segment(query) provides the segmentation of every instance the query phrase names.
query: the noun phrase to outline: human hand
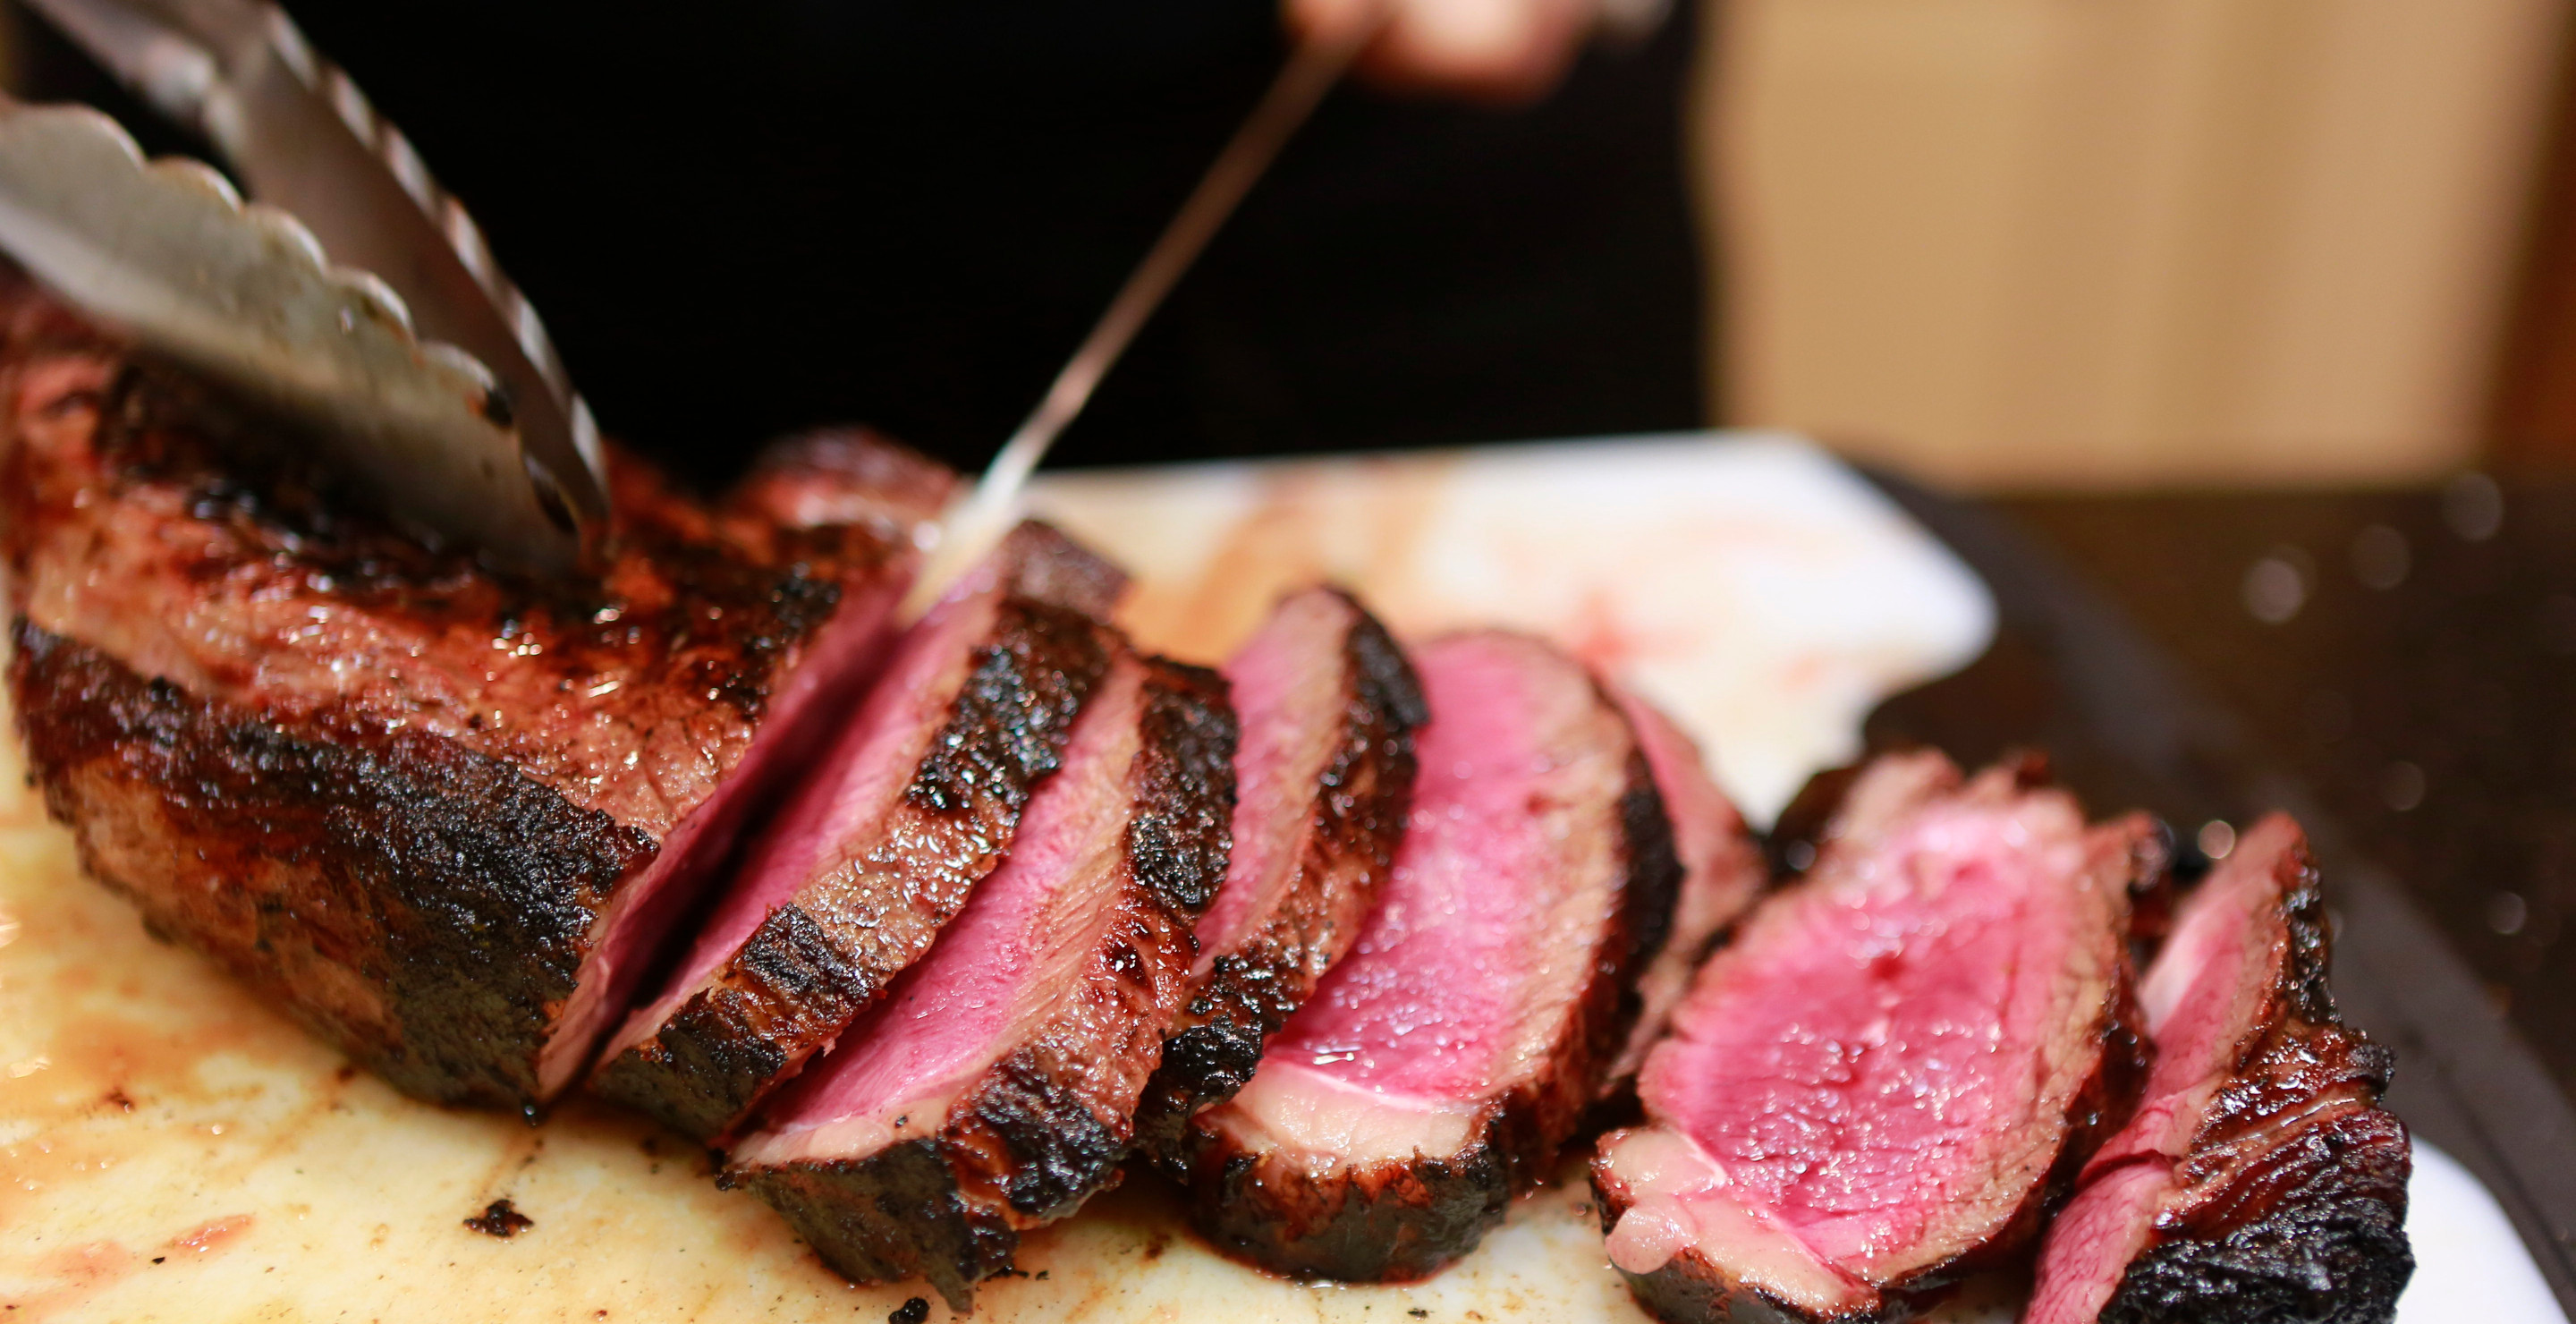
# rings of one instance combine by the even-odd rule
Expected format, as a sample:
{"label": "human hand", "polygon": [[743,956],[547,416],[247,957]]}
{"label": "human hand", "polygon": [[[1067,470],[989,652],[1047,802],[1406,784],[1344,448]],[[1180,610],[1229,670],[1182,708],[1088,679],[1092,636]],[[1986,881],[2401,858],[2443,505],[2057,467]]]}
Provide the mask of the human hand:
{"label": "human hand", "polygon": [[1283,16],[1292,34],[1302,39],[1331,38],[1376,21],[1384,25],[1359,58],[1362,73],[1380,83],[1503,101],[1525,101],[1552,89],[1607,9],[1634,10],[1637,4],[1606,0],[1283,0]]}

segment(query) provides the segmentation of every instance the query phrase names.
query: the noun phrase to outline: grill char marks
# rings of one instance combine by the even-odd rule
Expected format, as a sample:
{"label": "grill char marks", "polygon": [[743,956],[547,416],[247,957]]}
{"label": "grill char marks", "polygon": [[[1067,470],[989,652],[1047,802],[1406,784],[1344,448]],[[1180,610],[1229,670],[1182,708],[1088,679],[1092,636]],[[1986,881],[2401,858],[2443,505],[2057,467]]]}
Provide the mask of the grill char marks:
{"label": "grill char marks", "polygon": [[1270,1044],[1250,1085],[1194,1120],[1187,1159],[1193,1217],[1222,1250],[1281,1272],[1358,1281],[1422,1277],[1473,1248],[1517,1191],[1543,1174],[1596,1094],[1625,1037],[1629,981],[1663,941],[1680,873],[1661,799],[1628,722],[1578,663],[1526,636],[1482,632],[1437,640],[1414,654],[1431,718],[1417,735],[1420,767],[1410,825],[1379,903],[1354,947]]}
{"label": "grill char marks", "polygon": [[1123,654],[1076,727],[1062,770],[1032,800],[1011,859],[982,885],[937,945],[829,1055],[766,1109],[771,1127],[739,1145],[728,1181],[750,1186],[780,1210],[831,1267],[864,1282],[925,1275],[958,1311],[970,1308],[974,1283],[1010,1267],[1020,1231],[1071,1213],[1089,1195],[1114,1183],[1133,1136],[1129,1120],[1161,1049],[1161,1031],[1189,992],[1193,924],[1224,875],[1234,788],[1235,725],[1222,680],[1209,672]]}
{"label": "grill char marks", "polygon": [[[185,379],[149,368],[7,272],[0,272],[0,522],[19,633],[47,650],[15,671],[29,736],[58,743],[37,769],[100,879],[136,899],[162,933],[209,953],[415,1095],[531,1109],[567,1084],[767,775],[793,761],[795,736],[863,682],[884,621],[912,569],[911,525],[933,513],[945,472],[888,449],[868,463],[912,475],[901,488],[863,493],[856,470],[778,473],[764,502],[746,491],[713,508],[675,493],[623,455],[610,461],[616,553],[600,578],[543,586],[510,579],[334,504],[316,475],[285,466],[249,475],[213,437],[257,440],[260,427]],[[170,812],[146,805],[154,781],[198,766],[231,802],[314,830],[186,808],[213,795],[194,782],[159,786]],[[782,517],[781,504],[870,507],[861,523],[817,523]],[[178,747],[121,748],[163,730],[189,733]],[[352,837],[348,825],[374,815],[383,831]]]}
{"label": "grill char marks", "polygon": [[1290,594],[1227,667],[1244,735],[1237,763],[1241,797],[1234,812],[1232,862],[1218,900],[1199,924],[1195,991],[1165,1037],[1161,1062],[1135,1119],[1138,1147],[1179,1176],[1190,1117],[1230,1097],[1255,1073],[1264,1043],[1309,996],[1319,978],[1348,951],[1384,881],[1403,833],[1415,777],[1413,734],[1425,717],[1418,679],[1382,626],[1348,595],[1325,587]]}
{"label": "grill char marks", "polygon": [[1098,617],[1113,605],[1124,576],[1044,525],[1025,524],[894,647],[882,679],[796,794],[747,851],[743,865],[658,998],[637,1010],[612,1042],[592,1087],[698,1139],[723,1140],[768,1091],[790,1077],[883,994],[890,980],[921,957],[973,888],[1007,856],[1028,797],[1056,769],[1068,732],[1118,646]]}
{"label": "grill char marks", "polygon": [[2086,1167],[2076,1196],[2048,1233],[2028,1324],[2140,1324],[2161,1320],[2385,1324],[2414,1266],[2402,1225],[2411,1157],[2404,1126],[2377,1104],[2391,1065],[2386,1052],[2339,1022],[2327,985],[2328,943],[2315,869],[2302,834],[2289,819],[2277,814],[2258,824],[2179,911],[2172,936],[2142,984],[2141,998],[2160,1053],[2137,1117]]}
{"label": "grill char marks", "polygon": [[1759,907],[1702,970],[1637,1080],[1649,1124],[1604,1137],[1592,1168],[1611,1257],[1647,1309],[1673,1324],[1731,1320],[1853,1321],[1910,1318],[1928,1293],[2023,1250],[2087,1156],[2129,1116],[2145,1071],[2125,959],[2127,897],[2140,872],[2155,865],[2148,824],[2135,818],[2088,829],[2071,799],[1996,768],[1965,784],[1946,759],[1923,753],[1879,759],[1854,779],[1806,878]]}

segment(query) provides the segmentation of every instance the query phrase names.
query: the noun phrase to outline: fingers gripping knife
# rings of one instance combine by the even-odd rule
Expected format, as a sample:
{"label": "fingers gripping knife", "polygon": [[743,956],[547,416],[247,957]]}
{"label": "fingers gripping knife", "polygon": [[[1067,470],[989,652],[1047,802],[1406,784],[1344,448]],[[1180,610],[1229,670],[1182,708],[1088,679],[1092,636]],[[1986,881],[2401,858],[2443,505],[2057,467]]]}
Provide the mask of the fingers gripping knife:
{"label": "fingers gripping knife", "polygon": [[399,519],[525,573],[556,574],[577,567],[605,534],[607,500],[595,428],[530,307],[497,269],[472,221],[434,182],[401,135],[377,117],[346,77],[316,57],[284,14],[261,0],[29,0],[87,51],[161,110],[210,140],[259,201],[245,207],[224,177],[191,160],[144,161],[131,139],[109,118],[83,107],[0,106],[0,246],[57,294],[163,354],[294,420],[339,476]]}

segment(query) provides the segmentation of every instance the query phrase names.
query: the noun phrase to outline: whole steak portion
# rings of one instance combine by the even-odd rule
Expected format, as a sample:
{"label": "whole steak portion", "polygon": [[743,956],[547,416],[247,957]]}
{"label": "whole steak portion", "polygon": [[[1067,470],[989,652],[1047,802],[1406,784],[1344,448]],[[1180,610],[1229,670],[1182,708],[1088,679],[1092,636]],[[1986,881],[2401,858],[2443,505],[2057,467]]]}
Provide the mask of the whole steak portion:
{"label": "whole steak portion", "polygon": [[[911,525],[932,515],[949,476],[926,461],[877,446],[864,469],[889,485],[858,494],[859,468],[811,463],[811,446],[790,447],[735,499],[712,508],[664,488],[650,471],[612,456],[615,555],[599,579],[539,586],[501,577],[335,505],[289,463],[251,483],[208,439],[258,428],[185,382],[144,367],[12,276],[0,277],[0,501],[17,646],[10,672],[19,720],[51,811],[75,830],[86,868],[137,903],[153,930],[205,952],[407,1093],[526,1110],[552,1099],[577,1073],[754,799],[803,756],[818,718],[846,705],[881,653],[887,616],[912,572]],[[871,510],[860,523],[809,526],[781,514],[800,490],[806,504]]]}
{"label": "whole steak portion", "polygon": [[725,1140],[767,1092],[786,1081],[883,995],[892,979],[921,957],[977,884],[1008,856],[1028,797],[1056,769],[1071,728],[1120,645],[1100,621],[1124,587],[1124,576],[1043,524],[1024,524],[893,647],[881,678],[781,810],[763,828],[664,987],[612,1038],[593,1088],[698,1139]]}
{"label": "whole steak portion", "polygon": [[738,1145],[727,1183],[748,1184],[781,1211],[828,1265],[865,1282],[925,1275],[959,1312],[970,1308],[974,1283],[1011,1267],[1020,1231],[1071,1213],[1091,1194],[1114,1184],[1131,1139],[1129,1118],[1162,1050],[1162,1030],[1190,990],[1191,928],[1226,871],[1236,728],[1221,679],[1205,671],[1122,652],[1076,725],[1061,768],[1030,800],[1009,861],[981,884],[926,958],[899,979],[884,1001],[766,1109],[771,1127]]}
{"label": "whole steak portion", "polygon": [[1855,780],[1806,878],[1760,907],[1702,971],[1637,1082],[1649,1125],[1604,1137],[1592,1167],[1612,1259],[1644,1306],[1667,1321],[1901,1319],[1916,1313],[1920,1295],[2024,1249],[2082,1161],[2126,1119],[2144,1072],[2125,960],[2131,882],[2155,857],[2143,819],[2089,829],[2070,796],[2023,785],[2009,769],[1994,769],[1965,784],[1945,758],[1924,754],[1879,759]]}
{"label": "whole steak portion", "polygon": [[1628,720],[1579,663],[1535,638],[1476,632],[1435,641],[1414,654],[1431,718],[1416,738],[1420,766],[1410,824],[1377,907],[1353,948],[1270,1044],[1252,1081],[1231,1100],[1194,1119],[1188,1161],[1193,1217],[1222,1250],[1282,1272],[1357,1281],[1422,1277],[1470,1250],[1502,1218],[1511,1195],[1545,1174],[1595,1096],[1628,1031],[1631,980],[1663,940],[1680,874],[1662,801]]}
{"label": "whole steak portion", "polygon": [[2403,1124],[2377,1104],[2391,1066],[2389,1054],[2339,1022],[2327,984],[2328,934],[2315,871],[2303,834],[2285,815],[2259,823],[2181,908],[2173,932],[2143,981],[2140,996],[2159,1055],[2137,1116],[2088,1164],[2075,1197],[2048,1232],[2026,1321],[2030,1324],[2134,1324],[2183,1319],[2220,1324],[2386,1324],[2414,1267],[2403,1225],[2412,1154]]}
{"label": "whole steak portion", "polygon": [[1415,778],[1414,730],[1426,719],[1418,679],[1380,624],[1345,592],[1319,587],[1292,593],[1225,667],[1244,736],[1236,758],[1237,799],[1226,882],[1198,926],[1193,996],[1167,1031],[1162,1060],[1135,1119],[1138,1146],[1178,1174],[1190,1117],[1232,1096],[1255,1073],[1265,1044],[1357,940],[1402,840]]}

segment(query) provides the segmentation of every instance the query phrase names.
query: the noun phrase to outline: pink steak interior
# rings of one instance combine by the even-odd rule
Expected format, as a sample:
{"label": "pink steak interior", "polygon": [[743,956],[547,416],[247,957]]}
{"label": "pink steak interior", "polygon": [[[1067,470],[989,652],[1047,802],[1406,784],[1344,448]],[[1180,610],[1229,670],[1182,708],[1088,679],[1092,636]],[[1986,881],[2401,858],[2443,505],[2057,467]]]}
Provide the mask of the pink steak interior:
{"label": "pink steak interior", "polygon": [[540,1094],[550,1098],[570,1084],[619,1010],[628,1006],[676,922],[702,894],[730,850],[745,819],[788,778],[809,767],[833,724],[875,674],[889,650],[889,618],[907,583],[898,577],[855,586],[777,695],[744,758],[701,804],[679,821],[645,871],[624,883],[594,926],[594,940],[558,1028],[539,1056]]}
{"label": "pink steak interior", "polygon": [[809,1158],[863,1157],[905,1136],[935,1134],[946,1121],[946,1105],[1017,1045],[1074,982],[1114,912],[1121,844],[1132,804],[1128,773],[1138,747],[1142,666],[1122,658],[1078,719],[1061,770],[1032,797],[1009,859],[980,884],[925,958],[898,978],[885,1000],[850,1028],[819,1066],[808,1070],[769,1111],[772,1130],[744,1144],[737,1157],[746,1164],[773,1165]]}
{"label": "pink steak interior", "polygon": [[1238,796],[1231,824],[1231,849],[1226,882],[1196,928],[1199,945],[1196,974],[1203,978],[1218,956],[1233,950],[1270,915],[1296,863],[1304,828],[1313,815],[1313,792],[1342,732],[1337,708],[1345,691],[1344,646],[1355,611],[1339,595],[1316,589],[1289,598],[1225,667],[1241,730],[1236,765]]}
{"label": "pink steak interior", "polygon": [[2064,885],[2084,864],[2082,824],[2037,821],[2045,810],[2026,799],[1996,806],[1945,801],[1915,814],[1826,888],[1812,885],[1757,914],[1753,928],[1702,979],[1640,1076],[1639,1092],[1661,1124],[1654,1173],[1611,1237],[1612,1260],[1632,1272],[1652,1272],[1684,1244],[1743,1245],[1747,1226],[1819,1277],[1867,1276],[1873,1258],[1908,1247],[1988,1178],[1994,1137],[2013,1134],[2030,1118],[2076,933]]}
{"label": "pink steak interior", "polygon": [[809,762],[804,783],[749,848],[743,865],[660,996],[631,1015],[608,1048],[611,1055],[652,1037],[669,1017],[748,940],[764,919],[833,862],[834,851],[878,822],[906,787],[924,751],[943,723],[966,664],[967,650],[988,629],[1001,595],[990,567],[964,583],[893,645],[880,677],[820,759]]}

